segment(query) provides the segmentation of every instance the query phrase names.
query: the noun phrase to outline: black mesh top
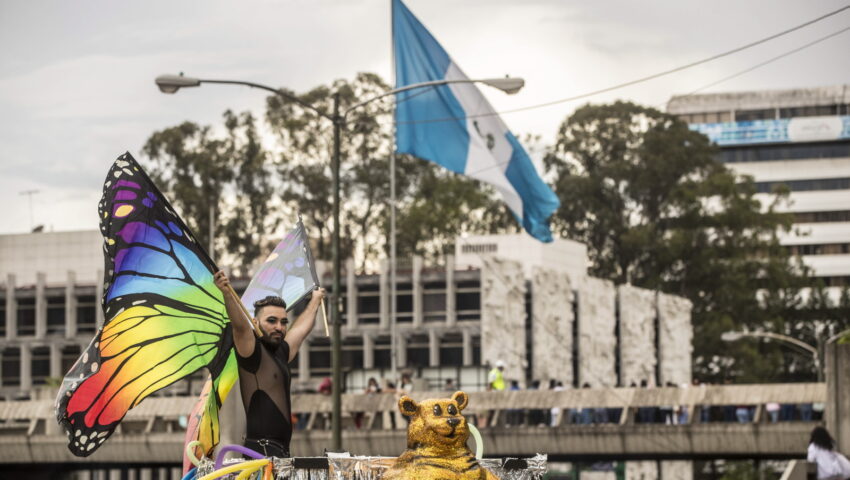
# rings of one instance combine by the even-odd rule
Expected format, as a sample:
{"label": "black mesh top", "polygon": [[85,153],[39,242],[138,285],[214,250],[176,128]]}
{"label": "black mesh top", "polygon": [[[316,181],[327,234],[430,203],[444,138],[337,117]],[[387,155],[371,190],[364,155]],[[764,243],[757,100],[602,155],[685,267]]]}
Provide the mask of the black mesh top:
{"label": "black mesh top", "polygon": [[292,434],[290,395],[291,373],[288,365],[289,353],[289,345],[283,339],[275,349],[255,337],[254,351],[247,357],[243,357],[236,353],[237,362],[239,369],[240,388],[247,419],[247,439],[270,439],[282,443],[288,450]]}

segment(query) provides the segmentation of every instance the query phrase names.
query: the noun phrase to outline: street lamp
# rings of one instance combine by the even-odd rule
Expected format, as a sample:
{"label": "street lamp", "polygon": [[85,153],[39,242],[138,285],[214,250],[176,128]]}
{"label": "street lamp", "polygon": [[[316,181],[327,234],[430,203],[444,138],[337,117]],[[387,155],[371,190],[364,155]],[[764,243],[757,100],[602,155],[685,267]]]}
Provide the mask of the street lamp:
{"label": "street lamp", "polygon": [[[740,332],[730,331],[722,334],[721,339],[726,342],[733,342],[741,339],[745,337],[766,338],[790,344],[802,349],[811,354],[812,354],[817,374],[818,381],[821,382],[825,379],[821,361],[822,357],[821,353],[823,345],[819,345],[818,348],[795,338],[786,335],[770,332],[754,332],[744,331]],[[838,338],[842,335],[848,332],[845,331],[827,340],[826,344]]]}
{"label": "street lamp", "polygon": [[[341,286],[340,235],[339,219],[340,189],[340,159],[341,129],[345,124],[347,116],[351,111],[384,97],[411,90],[457,83],[483,83],[512,95],[517,92],[524,86],[523,78],[497,78],[429,81],[405,86],[383,92],[354,105],[340,113],[339,93],[334,93],[333,112],[329,114],[301,100],[288,92],[265,85],[246,81],[206,79],[187,77],[181,75],[161,75],[154,80],[163,93],[172,94],[185,87],[197,87],[204,83],[217,84],[243,85],[268,91],[292,101],[326,119],[333,123],[333,155],[332,159],[333,219],[332,254],[333,275],[331,310],[332,328],[332,449],[339,451],[342,447],[341,436],[341,327],[339,319],[341,298],[339,294]],[[395,199],[393,198],[392,207],[394,216]],[[392,166],[394,181],[394,152]],[[394,258],[391,262],[395,269]]]}

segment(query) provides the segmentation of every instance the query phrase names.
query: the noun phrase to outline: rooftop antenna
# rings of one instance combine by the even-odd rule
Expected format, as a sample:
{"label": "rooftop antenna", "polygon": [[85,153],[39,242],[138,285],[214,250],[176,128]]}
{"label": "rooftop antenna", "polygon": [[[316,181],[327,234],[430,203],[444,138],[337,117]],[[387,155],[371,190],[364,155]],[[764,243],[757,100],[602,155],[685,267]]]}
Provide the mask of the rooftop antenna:
{"label": "rooftop antenna", "polygon": [[25,195],[29,197],[29,202],[30,224],[30,231],[32,232],[34,228],[33,211],[33,195],[41,192],[36,189],[30,189],[32,190],[27,190],[19,192],[19,195]]}

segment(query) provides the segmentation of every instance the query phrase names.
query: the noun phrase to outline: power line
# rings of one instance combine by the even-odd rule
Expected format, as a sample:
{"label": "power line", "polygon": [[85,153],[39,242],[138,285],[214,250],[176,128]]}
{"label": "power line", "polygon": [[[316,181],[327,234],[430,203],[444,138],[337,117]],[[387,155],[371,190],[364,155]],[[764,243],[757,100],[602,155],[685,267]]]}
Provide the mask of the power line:
{"label": "power line", "polygon": [[577,95],[543,103],[503,111],[469,115],[462,117],[452,117],[404,122],[398,122],[398,124],[406,124],[427,123],[459,120],[520,112],[554,105],[581,99],[616,90],[672,74],[728,56],[767,42],[798,30],[850,9],[850,5],[846,5],[838,9],[798,25],[739,47],[693,62],[671,69],[612,86]]}
{"label": "power line", "polygon": [[850,26],[849,26],[842,29],[822,37],[796,48],[769,59],[746,69],[733,74],[698,88],[678,98],[691,96],[703,90],[732,79],[767,65],[773,62],[803,50],[847,31],[850,30]]}
{"label": "power line", "polygon": [[[824,36],[764,61],[746,69],[733,74],[700,87],[682,96],[687,97],[706,89],[757,69],[796,53],[841,34],[850,30],[850,26],[844,28]],[[503,168],[508,162],[501,162],[473,171],[464,173],[464,175],[470,176],[484,171],[496,168]],[[660,109],[665,104],[659,104],[655,106]],[[429,122],[435,120],[425,120],[424,122]],[[510,111],[500,113],[509,113]],[[410,123],[418,123],[416,122],[407,122]],[[483,114],[476,116],[484,116]],[[465,117],[470,118],[475,116]]]}

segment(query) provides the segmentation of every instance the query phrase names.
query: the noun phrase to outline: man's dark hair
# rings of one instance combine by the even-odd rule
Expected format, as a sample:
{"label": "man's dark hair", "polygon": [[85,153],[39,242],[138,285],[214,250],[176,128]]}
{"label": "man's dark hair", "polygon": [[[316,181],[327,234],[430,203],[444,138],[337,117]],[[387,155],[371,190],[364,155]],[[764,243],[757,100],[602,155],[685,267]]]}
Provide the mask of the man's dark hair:
{"label": "man's dark hair", "polygon": [[255,311],[253,316],[258,317],[260,312],[263,307],[269,306],[273,306],[282,307],[286,310],[286,303],[281,297],[277,296],[268,296],[264,298],[256,301],[255,301],[253,305]]}
{"label": "man's dark hair", "polygon": [[812,443],[821,448],[825,450],[834,450],[834,441],[828,432],[824,427],[818,426],[813,429],[811,433],[810,443]]}

